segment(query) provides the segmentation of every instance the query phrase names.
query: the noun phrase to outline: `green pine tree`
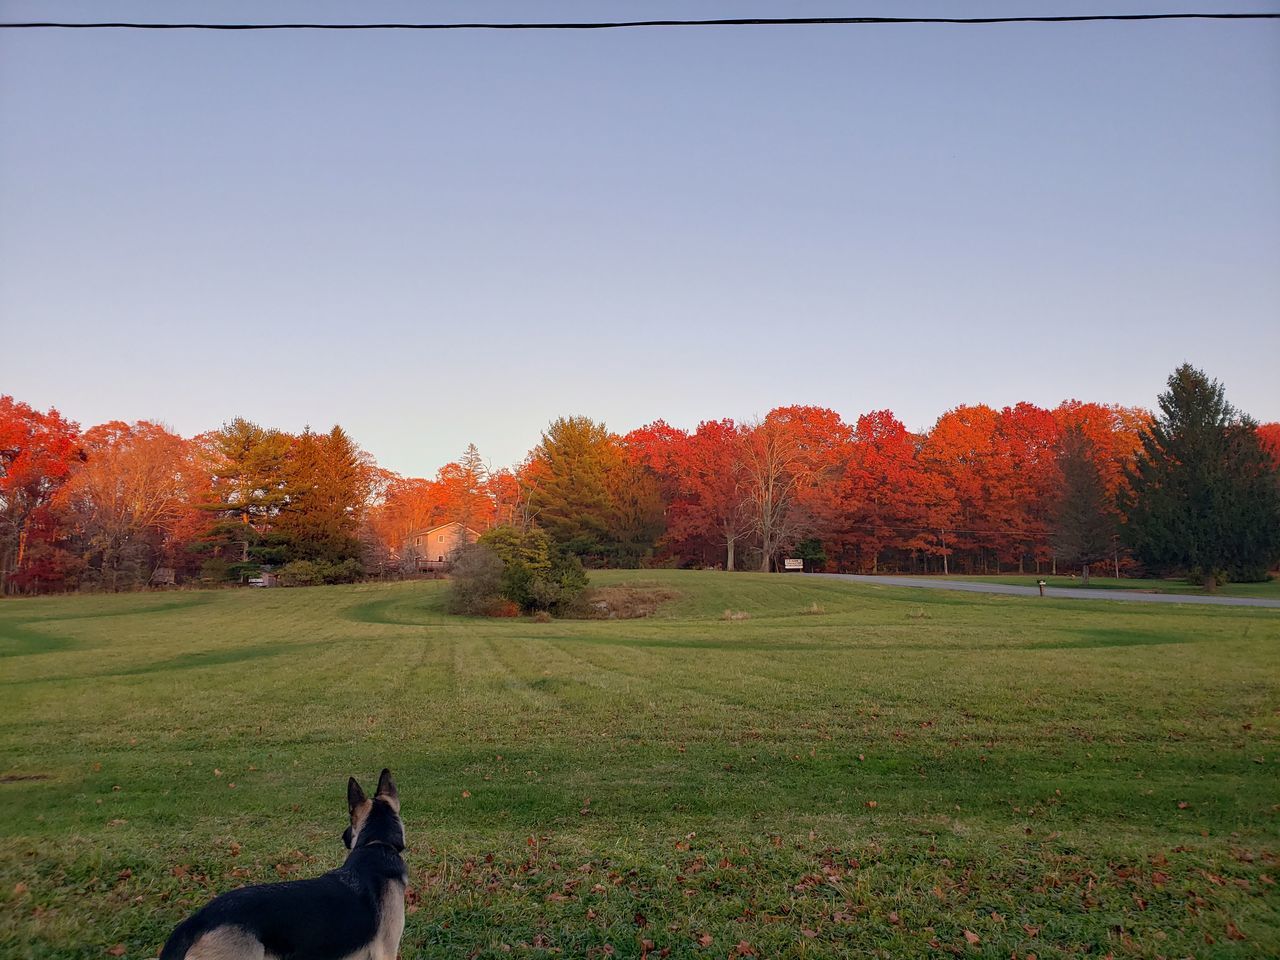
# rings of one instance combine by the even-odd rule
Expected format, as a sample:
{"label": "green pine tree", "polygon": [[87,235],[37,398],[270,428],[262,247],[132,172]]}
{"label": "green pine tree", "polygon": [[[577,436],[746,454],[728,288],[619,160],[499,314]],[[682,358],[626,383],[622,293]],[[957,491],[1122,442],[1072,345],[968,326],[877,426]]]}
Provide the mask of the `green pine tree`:
{"label": "green pine tree", "polygon": [[1222,576],[1243,581],[1265,579],[1271,566],[1280,560],[1280,494],[1274,465],[1257,437],[1256,424],[1226,401],[1224,387],[1186,363],[1169,376],[1167,391],[1159,396],[1160,415],[1142,437],[1142,448],[1129,473],[1130,491],[1124,500],[1126,537],[1136,557],[1156,573],[1185,572],[1200,579],[1211,589]]}
{"label": "green pine tree", "polygon": [[364,455],[341,427],[336,426],[327,434],[316,434],[308,428],[295,439],[285,471],[287,502],[280,512],[277,526],[290,540],[291,558],[335,563],[359,558],[361,550],[358,534],[369,494],[370,478]]}
{"label": "green pine tree", "polygon": [[533,508],[539,522],[559,545],[578,555],[602,555],[608,552],[612,539],[611,523],[613,510],[610,479],[622,459],[615,439],[604,426],[584,417],[568,417],[551,422],[534,454],[538,469],[537,485],[532,495]]}
{"label": "green pine tree", "polygon": [[192,549],[205,557],[206,575],[219,579],[238,579],[254,572],[260,564],[280,563],[287,559],[287,550],[282,537],[274,531],[277,515],[286,501],[285,474],[291,439],[279,430],[264,428],[238,417],[209,436],[205,451],[212,482],[212,501],[200,505],[214,516],[213,522]]}

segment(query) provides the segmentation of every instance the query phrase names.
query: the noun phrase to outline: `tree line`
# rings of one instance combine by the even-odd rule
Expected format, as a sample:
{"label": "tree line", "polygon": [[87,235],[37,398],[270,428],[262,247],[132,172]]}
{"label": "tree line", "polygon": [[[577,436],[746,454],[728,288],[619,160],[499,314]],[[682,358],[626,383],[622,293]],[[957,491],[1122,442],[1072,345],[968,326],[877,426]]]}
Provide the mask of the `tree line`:
{"label": "tree line", "polygon": [[658,421],[621,435],[584,416],[552,421],[523,463],[492,469],[473,446],[430,479],[405,477],[381,468],[341,427],[292,434],[238,418],[209,433],[185,439],[158,423],[115,421],[83,430],[60,415],[0,396],[0,575],[5,593],[135,588],[158,580],[240,582],[268,568],[292,583],[333,582],[393,573],[412,565],[411,533],[454,520],[480,532],[498,527],[544,534],[557,550],[594,566],[668,565],[770,570],[797,556],[808,570],[937,573],[1045,572],[1105,565],[1109,570],[1238,579],[1262,579],[1280,558],[1280,423],[1259,425],[1227,403],[1222,385],[1187,364],[1174,371],[1155,411],[1071,400],[1049,410],[1025,402],[998,409],[979,404],[950,409],[925,433],[913,433],[889,410],[869,412],[848,423],[832,409],[784,405],[753,421],[709,420],[688,431]]}

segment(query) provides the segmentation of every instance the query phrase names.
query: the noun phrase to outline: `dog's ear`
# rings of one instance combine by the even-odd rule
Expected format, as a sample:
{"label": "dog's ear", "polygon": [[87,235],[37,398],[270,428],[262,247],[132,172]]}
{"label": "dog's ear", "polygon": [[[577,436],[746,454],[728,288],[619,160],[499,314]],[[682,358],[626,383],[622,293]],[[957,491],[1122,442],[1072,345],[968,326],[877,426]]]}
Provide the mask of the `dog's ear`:
{"label": "dog's ear", "polygon": [[347,796],[349,808],[349,812],[354,813],[356,808],[366,801],[366,796],[360,785],[354,777],[350,777],[348,782],[347,791]]}
{"label": "dog's ear", "polygon": [[397,805],[399,804],[398,790],[396,785],[389,770],[384,768],[380,775],[376,792],[376,796],[385,798]]}

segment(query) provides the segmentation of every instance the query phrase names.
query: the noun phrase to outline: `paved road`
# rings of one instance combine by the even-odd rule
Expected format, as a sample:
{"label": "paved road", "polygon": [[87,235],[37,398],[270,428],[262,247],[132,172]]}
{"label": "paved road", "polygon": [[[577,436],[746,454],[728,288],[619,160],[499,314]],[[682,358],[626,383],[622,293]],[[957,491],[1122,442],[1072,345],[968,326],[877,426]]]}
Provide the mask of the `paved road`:
{"label": "paved road", "polygon": [[[1045,587],[1045,596],[1051,598],[1099,600],[1151,603],[1170,603],[1230,606],[1280,608],[1280,600],[1272,599],[1196,595],[1161,594],[1107,589],[1058,588]],[[873,576],[838,574],[811,574],[818,576],[880,586],[904,587],[1023,596],[1039,596],[1038,587],[990,583],[894,576]]]}

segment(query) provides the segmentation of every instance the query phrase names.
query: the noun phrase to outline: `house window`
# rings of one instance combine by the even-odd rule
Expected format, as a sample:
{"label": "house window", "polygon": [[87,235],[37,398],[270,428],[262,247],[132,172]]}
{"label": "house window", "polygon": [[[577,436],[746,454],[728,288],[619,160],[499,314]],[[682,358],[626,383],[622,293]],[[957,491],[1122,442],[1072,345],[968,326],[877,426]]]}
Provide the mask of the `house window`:
{"label": "house window", "polygon": [[445,536],[443,535],[439,535],[438,540],[438,542],[443,543],[445,540]]}
{"label": "house window", "polygon": [[415,545],[420,546],[422,543],[422,537],[418,536],[415,540]]}

